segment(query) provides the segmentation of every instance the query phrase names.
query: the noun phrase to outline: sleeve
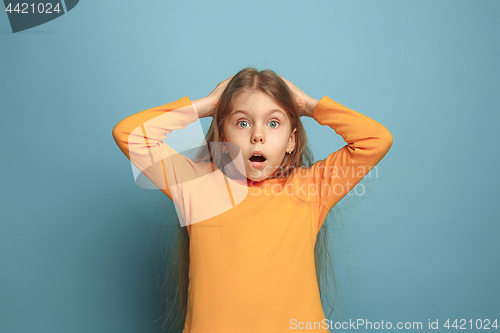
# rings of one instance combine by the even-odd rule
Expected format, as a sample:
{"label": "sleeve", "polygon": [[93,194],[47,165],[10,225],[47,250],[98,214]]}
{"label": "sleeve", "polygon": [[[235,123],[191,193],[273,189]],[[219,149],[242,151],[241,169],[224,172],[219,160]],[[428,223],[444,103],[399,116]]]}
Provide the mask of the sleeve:
{"label": "sleeve", "polygon": [[145,110],[129,116],[121,121],[113,128],[112,135],[117,145],[129,160],[150,180],[165,194],[172,200],[175,193],[171,193],[177,188],[175,185],[187,179],[195,179],[202,171],[197,164],[188,158],[179,154],[163,141],[172,131],[184,128],[189,124],[198,120],[198,113],[187,96],[173,102]]}
{"label": "sleeve", "polygon": [[313,112],[313,117],[320,125],[327,125],[343,138],[347,145],[332,153],[325,159],[317,162],[308,169],[308,177],[318,190],[319,199],[319,219],[317,231],[319,231],[329,211],[373,168],[378,164],[391,148],[393,141],[391,133],[382,125],[369,117],[348,108],[325,96],[319,102]]}
{"label": "sleeve", "polygon": [[[127,117],[118,123],[113,129],[113,137],[117,145],[137,169],[174,202],[180,225],[185,226],[190,234],[191,224],[203,221],[226,212],[244,199],[248,193],[247,187],[229,185],[225,176],[220,170],[215,171],[211,158],[195,162],[197,153],[209,151],[205,137],[195,104],[190,101],[187,96],[174,102],[145,110]],[[211,142],[212,148],[217,145]],[[162,141],[168,137],[167,143]]]}

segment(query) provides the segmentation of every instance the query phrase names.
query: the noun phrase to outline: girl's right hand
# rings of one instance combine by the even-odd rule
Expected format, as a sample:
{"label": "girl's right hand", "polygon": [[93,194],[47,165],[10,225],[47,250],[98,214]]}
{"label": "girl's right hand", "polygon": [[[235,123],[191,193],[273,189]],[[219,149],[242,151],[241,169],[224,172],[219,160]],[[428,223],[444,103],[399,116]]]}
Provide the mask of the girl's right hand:
{"label": "girl's right hand", "polygon": [[219,83],[213,91],[207,96],[203,98],[191,102],[196,105],[199,117],[201,118],[210,116],[213,117],[214,112],[217,105],[222,94],[230,80],[235,76],[233,75],[225,80]]}

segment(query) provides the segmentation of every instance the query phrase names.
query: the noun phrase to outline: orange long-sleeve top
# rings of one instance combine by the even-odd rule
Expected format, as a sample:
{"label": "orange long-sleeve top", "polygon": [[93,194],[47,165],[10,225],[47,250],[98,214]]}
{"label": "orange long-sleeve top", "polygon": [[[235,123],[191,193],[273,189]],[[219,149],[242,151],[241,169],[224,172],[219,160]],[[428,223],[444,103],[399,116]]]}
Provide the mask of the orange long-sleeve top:
{"label": "orange long-sleeve top", "polygon": [[310,167],[296,169],[286,182],[278,178],[244,184],[234,181],[213,167],[213,163],[197,163],[177,152],[168,145],[168,134],[198,120],[196,109],[187,96],[171,103],[141,111],[122,120],[113,128],[113,137],[121,150],[161,191],[174,201],[181,224],[187,227],[190,239],[190,255],[188,305],[184,333],[242,333],[293,332],[301,328],[311,332],[328,332],[328,322],[323,312],[315,270],[314,249],[317,235],[330,209],[346,195],[388,152],[393,142],[391,133],[381,124],[365,115],[350,109],[325,96],[319,102],[313,112],[313,117],[319,124],[331,127],[347,144]]}

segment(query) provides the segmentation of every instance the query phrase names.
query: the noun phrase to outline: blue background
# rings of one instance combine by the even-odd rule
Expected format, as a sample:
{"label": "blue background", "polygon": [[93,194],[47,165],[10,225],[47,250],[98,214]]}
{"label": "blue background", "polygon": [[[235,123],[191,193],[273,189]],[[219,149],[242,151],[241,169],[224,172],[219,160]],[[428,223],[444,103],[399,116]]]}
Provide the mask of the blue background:
{"label": "blue background", "polygon": [[[429,321],[439,320],[440,332],[446,319],[500,319],[500,255],[498,203],[500,68],[499,20],[500,1],[250,1],[246,2],[82,0],[71,12],[38,27],[13,34],[6,13],[0,15],[1,174],[0,275],[0,332],[159,332],[159,299],[157,281],[161,238],[174,204],[159,191],[140,188],[134,182],[131,165],[112,139],[111,128],[128,115],[187,96],[194,99],[208,95],[217,84],[244,67],[271,68],[317,100],[325,95],[382,123],[395,138],[391,149],[378,166],[378,178],[366,181],[367,194],[342,200],[337,208],[344,208],[348,234],[344,239],[350,250],[349,271],[344,253],[338,254],[337,265],[340,311],[331,320],[342,321],[365,319],[375,322],[423,322],[425,332]],[[346,143],[334,131],[304,118],[315,160],[323,159]],[[210,123],[203,119],[205,131]]]}

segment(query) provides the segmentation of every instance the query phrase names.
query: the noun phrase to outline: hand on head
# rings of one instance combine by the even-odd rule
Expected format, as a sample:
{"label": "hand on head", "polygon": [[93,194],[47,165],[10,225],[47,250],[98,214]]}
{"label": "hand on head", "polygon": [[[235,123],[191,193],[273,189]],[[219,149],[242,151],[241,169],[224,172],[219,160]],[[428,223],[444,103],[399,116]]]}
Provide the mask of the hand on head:
{"label": "hand on head", "polygon": [[210,108],[209,116],[213,116],[213,113],[218,103],[223,91],[224,91],[230,81],[235,75],[236,74],[233,75],[227,79],[219,83],[216,87],[206,98],[207,98],[209,102]]}
{"label": "hand on head", "polygon": [[294,95],[295,101],[299,109],[299,116],[303,116],[307,114],[306,113],[307,101],[312,98],[306,94],[292,83],[281,76],[279,76],[288,86]]}
{"label": "hand on head", "polygon": [[[231,80],[236,74],[219,83],[211,93],[205,97],[195,101],[197,108],[200,117],[204,117],[213,116],[215,109],[218,104],[222,94]],[[287,85],[291,91],[294,97],[294,99],[298,107],[298,116],[312,116],[312,112],[318,101],[309,96],[292,83],[281,76],[279,76]]]}

